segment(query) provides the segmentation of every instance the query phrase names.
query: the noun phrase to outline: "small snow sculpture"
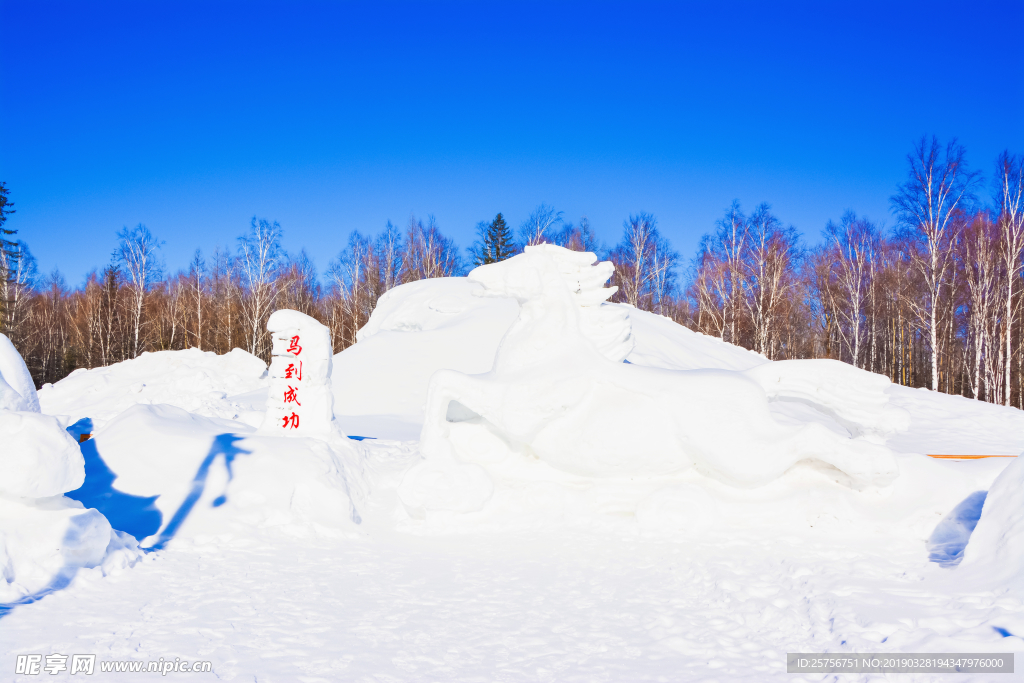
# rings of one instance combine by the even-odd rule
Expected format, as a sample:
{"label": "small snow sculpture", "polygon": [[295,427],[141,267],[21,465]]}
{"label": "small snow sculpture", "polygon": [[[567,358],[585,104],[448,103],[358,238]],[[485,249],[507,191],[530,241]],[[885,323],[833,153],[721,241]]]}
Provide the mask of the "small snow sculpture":
{"label": "small snow sculpture", "polygon": [[268,321],[268,329],[272,337],[272,359],[269,371],[270,383],[265,420],[261,428],[262,433],[290,436],[325,435],[335,429],[333,413],[333,396],[330,382],[333,353],[329,330],[313,318],[298,311],[283,309],[272,314]]}
{"label": "small snow sculpture", "polygon": [[788,427],[773,420],[765,393],[756,381],[738,372],[719,370],[674,371],[622,363],[632,346],[627,307],[603,303],[617,290],[603,286],[614,271],[611,263],[594,264],[597,256],[539,244],[508,260],[475,268],[468,278],[483,285],[482,296],[514,297],[522,304],[519,316],[501,341],[490,373],[472,376],[445,369],[434,374],[429,387],[421,445],[424,461],[408,472],[398,491],[409,512],[418,516],[429,510],[466,511],[481,509],[494,489],[488,470],[512,454],[536,458],[563,472],[592,477],[622,477],[664,475],[692,468],[735,486],[752,487],[772,481],[801,460],[818,460],[838,468],[855,487],[888,484],[899,472],[890,450],[864,439],[847,439],[818,424]]}
{"label": "small snow sculpture", "polygon": [[32,378],[21,356],[7,336],[0,333],[0,409],[36,412],[40,412],[40,406]]}

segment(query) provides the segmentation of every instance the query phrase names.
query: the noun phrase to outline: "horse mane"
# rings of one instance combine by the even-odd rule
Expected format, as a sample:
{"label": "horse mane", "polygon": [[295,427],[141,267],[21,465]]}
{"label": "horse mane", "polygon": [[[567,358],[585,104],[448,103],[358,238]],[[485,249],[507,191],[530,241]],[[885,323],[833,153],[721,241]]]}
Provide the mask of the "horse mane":
{"label": "horse mane", "polygon": [[628,308],[606,302],[618,290],[617,286],[608,287],[604,286],[614,273],[614,266],[610,261],[597,262],[597,256],[591,252],[576,252],[550,243],[524,247],[525,254],[539,253],[549,257],[555,264],[579,309],[580,331],[597,349],[606,358],[617,363],[624,361],[634,346]]}

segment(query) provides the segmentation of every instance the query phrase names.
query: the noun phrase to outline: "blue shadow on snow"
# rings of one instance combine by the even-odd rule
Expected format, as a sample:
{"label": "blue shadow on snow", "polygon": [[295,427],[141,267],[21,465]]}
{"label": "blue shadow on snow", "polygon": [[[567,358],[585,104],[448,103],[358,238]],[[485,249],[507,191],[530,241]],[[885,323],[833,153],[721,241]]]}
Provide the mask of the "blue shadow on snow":
{"label": "blue shadow on snow", "polygon": [[161,526],[162,516],[160,512],[155,506],[157,496],[147,497],[136,496],[119,491],[112,486],[117,476],[106,464],[100,454],[94,440],[88,440],[79,445],[85,461],[85,481],[80,488],[64,494],[68,497],[79,501],[87,508],[95,508],[105,516],[113,528],[127,533],[139,540],[156,533]]}
{"label": "blue shadow on snow", "polygon": [[929,560],[943,567],[951,568],[959,565],[963,558],[963,552],[979,520],[988,491],[976,491],[961,502],[945,517],[938,524],[927,542],[929,553]]}
{"label": "blue shadow on snow", "polygon": [[[199,467],[193,479],[190,492],[160,534],[155,543],[145,550],[161,550],[174,537],[204,492],[210,468],[219,455],[223,457],[229,483],[233,478],[232,462],[239,455],[252,452],[236,447],[234,443],[246,437],[233,434],[220,434],[214,438],[210,451]],[[219,507],[227,501],[226,491],[212,501],[212,507]]]}

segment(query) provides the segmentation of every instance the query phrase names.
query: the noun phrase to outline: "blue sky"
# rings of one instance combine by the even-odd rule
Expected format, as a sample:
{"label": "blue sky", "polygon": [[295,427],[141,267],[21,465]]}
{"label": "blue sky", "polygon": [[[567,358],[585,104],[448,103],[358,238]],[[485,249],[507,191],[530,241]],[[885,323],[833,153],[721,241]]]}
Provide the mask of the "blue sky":
{"label": "blue sky", "polygon": [[354,229],[375,233],[389,220],[401,225],[412,215],[434,215],[443,231],[468,247],[477,222],[502,211],[515,226],[542,200],[574,220],[584,213],[606,243],[616,242],[626,215],[644,210],[655,214],[662,230],[686,259],[735,197],[748,209],[764,200],[813,242],[826,222],[850,208],[891,226],[888,199],[905,174],[905,154],[922,134],[960,137],[974,166],[988,173],[1002,148],[1024,154],[1024,60],[1021,49],[1024,2],[874,3],[453,3],[1,2],[0,179],[6,180],[18,212],[9,221],[36,256],[43,273],[59,267],[72,285],[108,261],[119,228],[143,222],[165,243],[162,256],[171,270],[185,266],[194,250],[233,244],[253,215],[281,221],[288,250],[306,247],[322,270]]}

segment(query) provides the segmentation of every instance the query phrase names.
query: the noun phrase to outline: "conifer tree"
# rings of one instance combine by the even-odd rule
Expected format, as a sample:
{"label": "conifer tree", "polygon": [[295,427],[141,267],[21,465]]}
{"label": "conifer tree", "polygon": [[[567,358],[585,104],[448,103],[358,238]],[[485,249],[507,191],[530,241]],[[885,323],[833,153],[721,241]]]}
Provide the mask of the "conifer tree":
{"label": "conifer tree", "polygon": [[491,223],[482,222],[478,226],[479,239],[470,247],[470,251],[474,266],[483,265],[502,261],[514,255],[517,251],[517,246],[514,241],[511,229],[504,220],[503,215],[499,212]]}
{"label": "conifer tree", "polygon": [[18,231],[3,227],[9,214],[14,213],[13,202],[9,202],[9,191],[4,181],[0,181],[0,293],[4,294],[0,298],[0,332],[8,332],[4,323],[7,319],[7,309],[10,304],[9,297],[13,275],[16,270],[16,260],[19,255],[15,242],[8,238]]}

